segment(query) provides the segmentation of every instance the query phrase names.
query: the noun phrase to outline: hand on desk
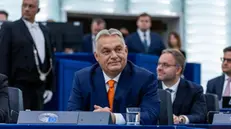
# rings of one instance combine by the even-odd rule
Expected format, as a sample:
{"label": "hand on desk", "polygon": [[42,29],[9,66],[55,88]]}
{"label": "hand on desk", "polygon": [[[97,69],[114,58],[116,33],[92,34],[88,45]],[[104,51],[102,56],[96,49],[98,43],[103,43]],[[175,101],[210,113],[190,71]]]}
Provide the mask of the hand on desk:
{"label": "hand on desk", "polygon": [[112,121],[114,123],[116,123],[116,119],[115,116],[111,111],[109,107],[105,107],[103,108],[97,105],[94,105],[95,110],[92,112],[107,112],[111,113]]}
{"label": "hand on desk", "polygon": [[174,124],[178,124],[181,123],[186,124],[186,118],[183,116],[182,115],[178,116],[173,115],[173,118]]}

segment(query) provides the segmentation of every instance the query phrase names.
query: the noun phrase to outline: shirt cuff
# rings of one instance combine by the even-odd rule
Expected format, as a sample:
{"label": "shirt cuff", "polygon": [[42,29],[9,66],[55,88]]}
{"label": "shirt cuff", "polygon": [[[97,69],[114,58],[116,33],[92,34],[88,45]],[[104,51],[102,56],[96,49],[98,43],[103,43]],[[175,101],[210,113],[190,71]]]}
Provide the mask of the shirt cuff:
{"label": "shirt cuff", "polygon": [[126,122],[122,114],[118,113],[114,113],[116,121],[116,124],[121,125],[125,124]]}
{"label": "shirt cuff", "polygon": [[183,115],[181,116],[185,118],[185,123],[183,124],[189,124],[190,121],[189,120],[187,116]]}

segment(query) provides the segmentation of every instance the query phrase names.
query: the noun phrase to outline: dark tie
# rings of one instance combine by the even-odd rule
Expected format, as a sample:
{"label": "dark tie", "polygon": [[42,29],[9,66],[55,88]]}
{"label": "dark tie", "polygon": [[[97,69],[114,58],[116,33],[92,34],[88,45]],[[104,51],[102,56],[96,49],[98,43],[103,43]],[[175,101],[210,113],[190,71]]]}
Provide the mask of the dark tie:
{"label": "dark tie", "polygon": [[173,90],[168,88],[166,89],[165,90],[171,94],[172,92],[173,94]]}
{"label": "dark tie", "polygon": [[143,45],[144,43],[145,52],[148,52],[148,46],[147,39],[145,31],[143,37],[144,35]]}

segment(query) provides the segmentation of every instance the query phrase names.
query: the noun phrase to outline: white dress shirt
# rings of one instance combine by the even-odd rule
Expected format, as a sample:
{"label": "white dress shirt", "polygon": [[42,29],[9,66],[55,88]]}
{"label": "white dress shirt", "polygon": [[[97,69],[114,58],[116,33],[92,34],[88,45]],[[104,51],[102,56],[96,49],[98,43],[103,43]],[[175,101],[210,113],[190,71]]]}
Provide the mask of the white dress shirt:
{"label": "white dress shirt", "polygon": [[[116,91],[116,88],[120,77],[121,73],[116,76],[116,77],[112,79],[105,74],[105,72],[103,72],[104,77],[105,81],[106,89],[108,93],[109,87],[109,86],[107,82],[110,80],[114,80],[115,81],[114,88],[115,90],[113,91]],[[126,122],[124,118],[121,113],[114,113],[116,120],[116,124],[121,124],[119,125],[124,124],[126,123]]]}
{"label": "white dress shirt", "polygon": [[146,32],[141,31],[139,28],[137,31],[140,38],[143,44],[144,42],[144,32],[146,34],[146,39],[148,47],[150,47],[151,41],[150,32],[149,28]]}
{"label": "white dress shirt", "polygon": [[[225,78],[223,87],[222,96],[223,96],[228,82],[228,80],[230,77],[229,76],[225,74]],[[229,86],[230,86],[230,85],[229,84]],[[231,88],[230,87],[230,89],[231,89]],[[231,93],[231,92],[230,91],[230,93]],[[231,97],[231,94],[230,95]]]}
{"label": "white dress shirt", "polygon": [[[172,103],[173,103],[176,97],[177,89],[178,91],[178,86],[180,82],[180,77],[178,80],[173,86],[169,87],[166,86],[162,80],[162,84],[163,88],[165,91],[167,88],[172,90],[171,97]],[[185,117],[186,122],[184,123],[187,124],[189,123],[189,120],[187,116],[183,115],[181,116]]]}
{"label": "white dress shirt", "polygon": [[32,23],[24,19],[23,20],[27,27],[32,37],[37,49],[39,57],[42,63],[44,62],[45,58],[45,41],[43,33],[40,28],[38,24],[39,23],[33,22],[35,23]]}

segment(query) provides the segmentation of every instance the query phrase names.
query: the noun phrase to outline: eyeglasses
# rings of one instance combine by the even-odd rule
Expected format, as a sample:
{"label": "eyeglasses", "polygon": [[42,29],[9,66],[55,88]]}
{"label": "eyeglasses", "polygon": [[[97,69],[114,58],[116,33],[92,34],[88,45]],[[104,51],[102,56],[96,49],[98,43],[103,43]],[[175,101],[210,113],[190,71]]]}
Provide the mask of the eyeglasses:
{"label": "eyeglasses", "polygon": [[169,64],[165,63],[158,63],[157,66],[160,67],[164,68],[168,68],[172,66],[176,67],[177,65],[176,64],[174,65]]}
{"label": "eyeglasses", "polygon": [[223,57],[220,58],[222,62],[228,61],[227,62],[227,63],[231,63],[231,59],[229,58],[221,58]]}

